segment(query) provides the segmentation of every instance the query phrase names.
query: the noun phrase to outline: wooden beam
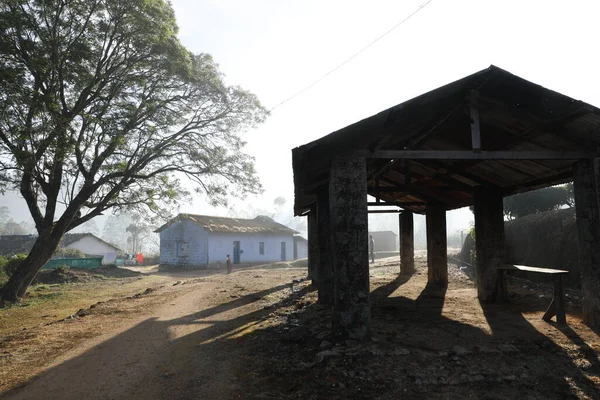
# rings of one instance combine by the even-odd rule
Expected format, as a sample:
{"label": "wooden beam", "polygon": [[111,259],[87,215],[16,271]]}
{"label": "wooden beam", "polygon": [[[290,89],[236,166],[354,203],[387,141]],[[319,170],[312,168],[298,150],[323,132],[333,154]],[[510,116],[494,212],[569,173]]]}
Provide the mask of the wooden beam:
{"label": "wooden beam", "polygon": [[[421,190],[444,191],[453,191],[451,190],[466,191],[462,186],[451,186],[454,184],[447,184],[443,186],[415,186],[407,187],[403,185],[399,185],[398,187],[382,187],[376,188],[372,187],[368,187],[368,191],[370,195],[376,194],[387,193],[403,193],[418,192]],[[463,184],[465,187],[469,185]],[[458,185],[461,183],[457,181]]]}
{"label": "wooden beam", "polygon": [[423,202],[403,202],[397,201],[395,202],[368,202],[367,205],[370,206],[396,206],[400,207],[407,206],[424,205],[427,203]]}
{"label": "wooden beam", "polygon": [[454,107],[451,111],[446,114],[438,113],[435,117],[431,118],[429,123],[416,135],[409,141],[406,147],[408,149],[414,149],[419,147],[428,141],[448,119],[454,115],[459,109],[464,108],[464,104],[462,103]]}
{"label": "wooden beam", "polygon": [[470,115],[471,119],[470,123],[471,125],[471,129],[472,149],[475,151],[481,151],[481,143],[480,126],[478,105],[477,104],[478,92],[475,90],[469,90]]}
{"label": "wooden beam", "polygon": [[596,152],[578,151],[487,151],[475,152],[467,150],[382,150],[371,152],[360,150],[352,152],[352,156],[361,157],[387,159],[435,160],[537,160],[575,160],[596,158],[600,157],[600,153]]}
{"label": "wooden beam", "polygon": [[[433,197],[413,187],[411,191],[409,192],[410,194],[423,200],[423,202],[438,202],[439,200],[435,197]],[[396,186],[396,184],[393,180],[383,177],[382,181],[392,185]]]}
{"label": "wooden beam", "polygon": [[403,210],[368,210],[368,214],[387,213],[402,213]]}

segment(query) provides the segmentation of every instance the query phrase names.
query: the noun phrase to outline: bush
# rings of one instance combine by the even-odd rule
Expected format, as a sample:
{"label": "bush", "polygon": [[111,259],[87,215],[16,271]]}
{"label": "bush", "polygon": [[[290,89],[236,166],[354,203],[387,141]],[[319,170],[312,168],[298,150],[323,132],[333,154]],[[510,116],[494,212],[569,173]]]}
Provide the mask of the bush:
{"label": "bush", "polygon": [[33,283],[34,285],[43,284],[58,284],[76,282],[78,277],[70,272],[70,266],[66,265],[61,265],[57,267],[52,269],[42,270],[38,273],[34,279]]}
{"label": "bush", "polygon": [[13,273],[17,270],[21,263],[27,256],[24,254],[20,254],[12,257],[10,259],[0,256],[0,285],[4,285],[8,280]]}
{"label": "bush", "polygon": [[61,265],[54,269],[54,271],[59,275],[65,275],[69,273],[70,267],[71,266],[65,265]]}
{"label": "bush", "polygon": [[59,248],[55,253],[53,257],[54,258],[85,258],[85,254],[81,251],[77,249],[73,248]]}
{"label": "bush", "polygon": [[27,256],[24,254],[21,254],[14,256],[5,263],[4,268],[5,271],[9,277],[18,269],[22,262]]}

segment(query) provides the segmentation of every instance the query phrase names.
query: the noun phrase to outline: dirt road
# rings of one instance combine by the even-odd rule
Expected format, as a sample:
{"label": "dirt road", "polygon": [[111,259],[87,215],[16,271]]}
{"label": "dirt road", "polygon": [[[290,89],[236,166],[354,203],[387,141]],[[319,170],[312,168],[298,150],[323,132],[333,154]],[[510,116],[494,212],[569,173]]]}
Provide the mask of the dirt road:
{"label": "dirt road", "polygon": [[445,289],[427,287],[425,259],[417,258],[417,273],[409,278],[398,278],[397,259],[379,260],[371,269],[373,341],[366,343],[348,341],[334,344],[330,334],[330,308],[316,303],[316,294],[303,279],[306,269],[290,268],[249,269],[229,275],[218,275],[196,278],[189,276],[142,295],[100,304],[77,318],[46,327],[30,334],[48,340],[37,348],[50,348],[60,335],[75,337],[77,332],[96,334],[46,368],[45,372],[24,386],[6,394],[7,399],[319,399],[437,399],[460,398],[489,399],[596,399],[600,390],[600,341],[597,334],[586,327],[577,316],[577,298],[572,296],[567,310],[569,326],[561,327],[541,321],[551,288],[514,280],[510,286],[512,304],[487,306],[478,304],[474,285],[453,265],[450,269],[450,285]]}
{"label": "dirt road", "polygon": [[[160,293],[169,302],[132,321],[126,321],[114,331],[91,340],[78,349],[60,358],[44,374],[27,385],[9,394],[6,399],[149,399],[228,398],[237,397],[236,370],[240,349],[235,342],[227,339],[242,334],[244,329],[251,329],[255,313],[289,295],[292,281],[305,275],[301,269],[280,269],[275,271],[241,271],[228,276],[221,275],[189,281],[185,290],[175,293]],[[94,319],[94,314],[85,318]]]}

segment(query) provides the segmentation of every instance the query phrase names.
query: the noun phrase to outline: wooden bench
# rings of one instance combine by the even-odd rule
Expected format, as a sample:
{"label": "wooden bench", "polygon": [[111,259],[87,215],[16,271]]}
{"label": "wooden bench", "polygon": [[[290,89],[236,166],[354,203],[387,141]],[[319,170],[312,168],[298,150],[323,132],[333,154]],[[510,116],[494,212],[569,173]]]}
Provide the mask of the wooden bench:
{"label": "wooden bench", "polygon": [[542,318],[545,321],[549,322],[554,315],[558,324],[566,324],[566,320],[564,304],[564,293],[562,276],[569,273],[569,271],[520,265],[505,265],[500,267],[495,267],[498,273],[497,286],[497,294],[501,302],[506,300],[506,296],[507,290],[504,275],[504,271],[519,271],[532,272],[544,274],[548,274],[553,276],[554,287],[553,298],[548,308]]}

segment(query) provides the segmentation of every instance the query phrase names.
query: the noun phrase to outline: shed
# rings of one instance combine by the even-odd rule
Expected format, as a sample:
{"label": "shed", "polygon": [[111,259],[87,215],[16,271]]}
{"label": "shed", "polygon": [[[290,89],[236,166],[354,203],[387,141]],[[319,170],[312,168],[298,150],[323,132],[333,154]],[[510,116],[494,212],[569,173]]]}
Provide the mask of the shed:
{"label": "shed", "polygon": [[[446,211],[474,204],[477,239],[477,286],[479,299],[483,302],[495,301],[497,292],[495,267],[504,263],[503,197],[514,194],[574,180],[581,269],[583,275],[584,315],[589,324],[600,325],[600,245],[600,134],[600,112],[598,108],[537,85],[494,66],[397,105],[293,150],[293,161],[296,215],[309,215],[309,267],[319,289],[320,301],[332,303],[334,335],[369,338],[370,330],[367,214],[370,207],[395,206],[400,207],[401,272],[411,274],[414,267],[413,213],[426,214],[428,276],[430,284],[447,285]],[[367,202],[367,193],[375,198],[374,202]]]}
{"label": "shed", "polygon": [[180,214],[156,230],[160,237],[160,264],[164,267],[172,267],[196,269],[205,268],[211,263],[224,261],[229,253],[233,263],[238,264],[244,262],[268,262],[292,260],[294,256],[294,235],[299,233],[284,225],[278,223],[266,216],[258,216],[253,219],[230,218],[191,214]]}
{"label": "shed", "polygon": [[368,233],[373,237],[374,243],[374,252],[392,251],[396,251],[398,248],[398,243],[397,234],[392,231],[373,231]]}

